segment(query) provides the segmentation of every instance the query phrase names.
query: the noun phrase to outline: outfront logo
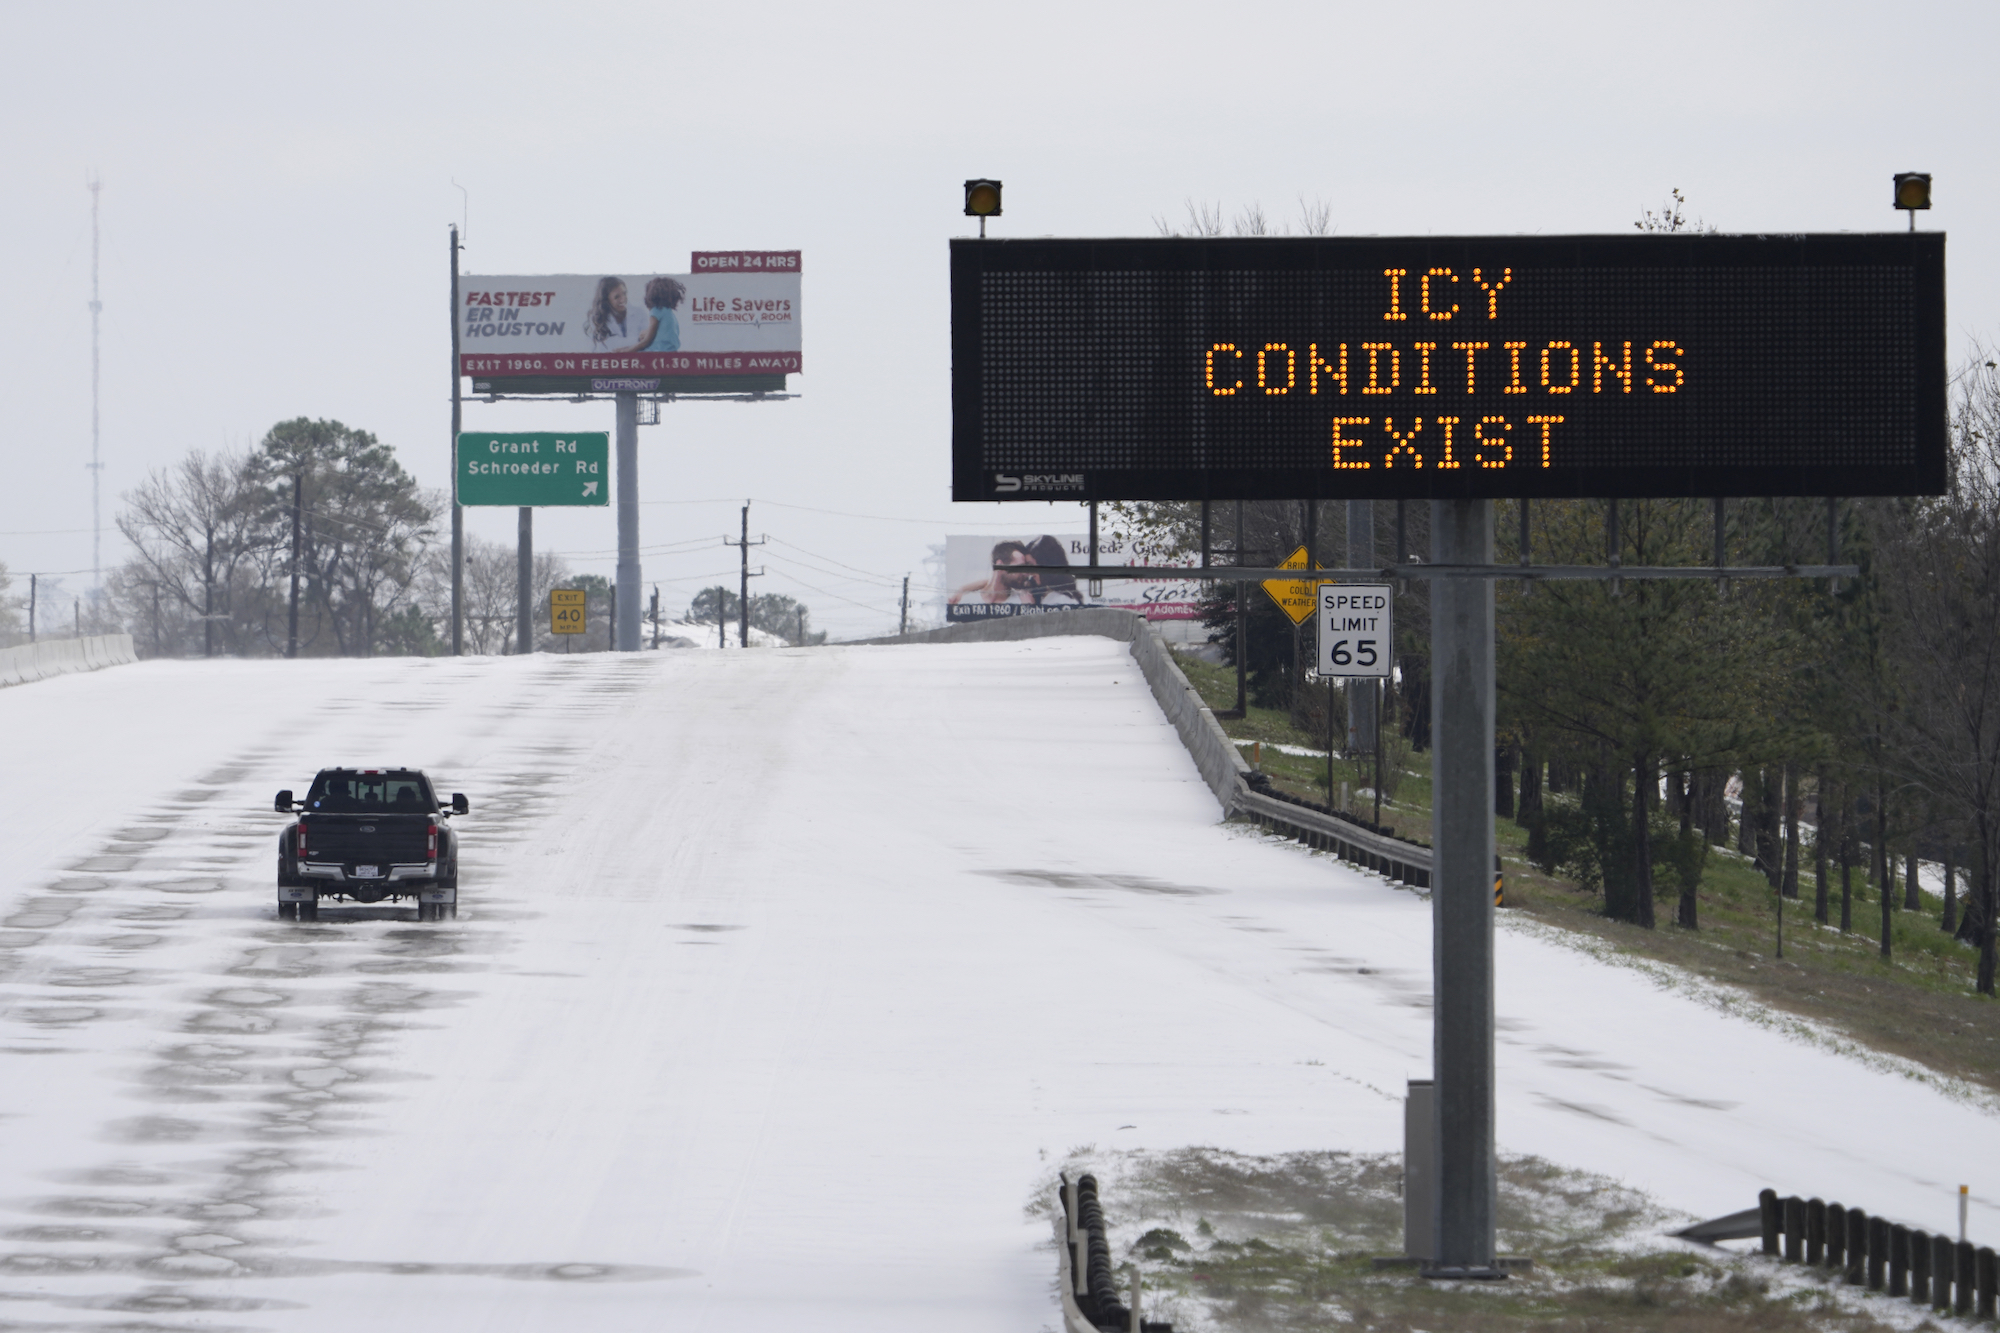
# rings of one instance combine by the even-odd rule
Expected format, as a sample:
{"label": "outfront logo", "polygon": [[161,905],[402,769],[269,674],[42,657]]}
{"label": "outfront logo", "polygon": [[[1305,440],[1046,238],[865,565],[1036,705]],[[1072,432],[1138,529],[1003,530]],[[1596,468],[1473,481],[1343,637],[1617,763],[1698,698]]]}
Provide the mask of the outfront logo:
{"label": "outfront logo", "polygon": [[1082,491],[1084,487],[1084,474],[1024,474],[1018,477],[995,472],[994,491],[1001,494],[1027,492]]}

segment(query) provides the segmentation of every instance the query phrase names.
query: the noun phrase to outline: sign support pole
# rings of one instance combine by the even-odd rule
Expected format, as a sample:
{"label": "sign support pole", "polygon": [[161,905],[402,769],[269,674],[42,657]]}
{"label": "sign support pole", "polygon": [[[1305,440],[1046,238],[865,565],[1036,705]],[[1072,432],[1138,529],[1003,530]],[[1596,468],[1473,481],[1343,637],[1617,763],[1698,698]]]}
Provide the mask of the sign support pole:
{"label": "sign support pole", "polygon": [[616,636],[613,651],[639,652],[641,621],[641,569],[639,557],[639,503],[637,449],[638,398],[636,391],[622,390],[616,393],[616,490],[618,549],[614,617]]}
{"label": "sign support pole", "polygon": [[[1374,534],[1374,502],[1370,500],[1350,500],[1346,503],[1348,564],[1356,568],[1367,568],[1376,564],[1376,546]],[[1349,718],[1347,748],[1350,753],[1363,753],[1372,743],[1376,731],[1374,717],[1376,693],[1372,682],[1357,679],[1348,681]]]}
{"label": "sign support pole", "polygon": [[458,300],[459,276],[459,229],[454,225],[450,230],[451,340],[451,412],[452,540],[451,651],[454,656],[463,654],[463,566],[464,544],[463,513],[458,497],[458,439],[462,429],[461,367]]}
{"label": "sign support pole", "polygon": [[[1494,911],[1491,888],[1494,839],[1495,617],[1492,579],[1440,578],[1431,584],[1433,751],[1434,1076],[1436,1081],[1436,1252],[1425,1272],[1436,1277],[1487,1278],[1505,1276],[1495,1263],[1497,1194],[1494,1047]],[[1491,500],[1432,501],[1433,562],[1451,565],[1490,565],[1495,540]]]}
{"label": "sign support pole", "polygon": [[528,506],[520,506],[518,511],[517,570],[517,652],[525,656],[533,651],[532,605],[533,601],[533,508]]}
{"label": "sign support pole", "polygon": [[[1247,718],[1247,610],[1246,601],[1248,584],[1239,578],[1235,586],[1235,622],[1234,655],[1236,659],[1236,700],[1234,715],[1239,718]],[[1237,500],[1235,508],[1234,564],[1243,565],[1245,535],[1243,501]]]}

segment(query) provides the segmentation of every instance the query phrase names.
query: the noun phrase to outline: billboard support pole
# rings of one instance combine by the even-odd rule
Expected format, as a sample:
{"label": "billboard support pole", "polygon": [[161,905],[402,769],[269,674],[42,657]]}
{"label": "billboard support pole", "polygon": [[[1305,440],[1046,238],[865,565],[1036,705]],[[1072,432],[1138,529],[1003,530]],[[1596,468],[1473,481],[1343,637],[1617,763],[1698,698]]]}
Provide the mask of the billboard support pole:
{"label": "billboard support pole", "polygon": [[[1505,1275],[1496,1263],[1497,1180],[1495,1147],[1494,1000],[1494,907],[1491,887],[1494,840],[1495,618],[1492,579],[1459,577],[1438,579],[1431,585],[1434,802],[1432,900],[1434,919],[1434,1077],[1436,1081],[1436,1243],[1425,1275],[1447,1278],[1497,1278]],[[1491,500],[1432,501],[1432,559],[1442,565],[1489,565],[1493,550],[1494,515]]]}
{"label": "billboard support pole", "polygon": [[616,636],[613,651],[635,652],[640,649],[641,611],[640,607],[639,504],[637,449],[638,392],[622,389],[616,393],[616,433],[615,438],[618,547],[614,617]]}
{"label": "billboard support pole", "polygon": [[458,495],[457,449],[462,417],[458,297],[459,277],[459,229],[453,225],[449,231],[450,251],[451,321],[451,470],[452,480],[451,623],[450,638],[452,656],[463,654],[463,563],[464,545],[463,514]]}
{"label": "billboard support pole", "polygon": [[518,510],[517,567],[517,652],[525,656],[533,651],[532,605],[533,599],[533,508],[522,505]]}

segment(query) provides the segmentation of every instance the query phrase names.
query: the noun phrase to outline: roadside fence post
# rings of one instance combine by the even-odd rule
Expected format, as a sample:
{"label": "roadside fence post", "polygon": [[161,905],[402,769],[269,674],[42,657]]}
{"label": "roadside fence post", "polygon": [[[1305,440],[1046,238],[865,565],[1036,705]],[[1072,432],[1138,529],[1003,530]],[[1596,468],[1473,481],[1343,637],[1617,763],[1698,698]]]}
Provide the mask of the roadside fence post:
{"label": "roadside fence post", "polygon": [[1773,1189],[1765,1188],[1759,1194],[1762,1248],[1764,1255],[1775,1257],[1779,1254],[1780,1210],[1778,1197]]}

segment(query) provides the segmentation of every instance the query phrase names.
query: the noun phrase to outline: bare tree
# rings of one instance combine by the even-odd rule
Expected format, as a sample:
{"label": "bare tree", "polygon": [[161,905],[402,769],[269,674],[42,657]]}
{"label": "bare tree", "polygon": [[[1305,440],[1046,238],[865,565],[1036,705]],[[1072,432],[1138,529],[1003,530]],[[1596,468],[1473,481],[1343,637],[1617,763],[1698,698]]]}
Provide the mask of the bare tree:
{"label": "bare tree", "polygon": [[0,562],[0,643],[10,642],[18,630],[20,620],[17,599],[10,595],[12,580],[4,562]]}
{"label": "bare tree", "polygon": [[[477,654],[507,655],[517,651],[518,557],[513,547],[468,533],[465,546],[464,623],[468,650]],[[531,581],[536,640],[546,631],[547,592],[571,578],[571,571],[562,557],[546,552],[535,555]],[[450,583],[449,549],[440,547],[432,551],[426,561],[418,600],[430,606],[448,606]]]}
{"label": "bare tree", "polygon": [[136,552],[121,581],[127,602],[139,597],[166,606],[178,616],[198,619],[202,654],[213,657],[220,646],[229,651],[241,651],[243,626],[234,622],[234,610],[254,584],[258,561],[271,542],[247,456],[228,454],[211,455],[197,449],[169,468],[152,472],[140,486],[128,494],[115,522]]}
{"label": "bare tree", "polygon": [[1872,509],[1875,568],[1890,626],[1884,640],[1894,678],[1903,685],[1884,708],[1884,763],[1899,769],[1904,780],[1924,790],[1969,833],[1974,863],[1964,911],[1980,950],[1976,985],[1982,995],[1995,993],[1996,864],[2000,864],[2000,366],[1983,354],[1960,377],[1951,423],[1951,472],[1949,492],[1940,498],[1889,503]]}

